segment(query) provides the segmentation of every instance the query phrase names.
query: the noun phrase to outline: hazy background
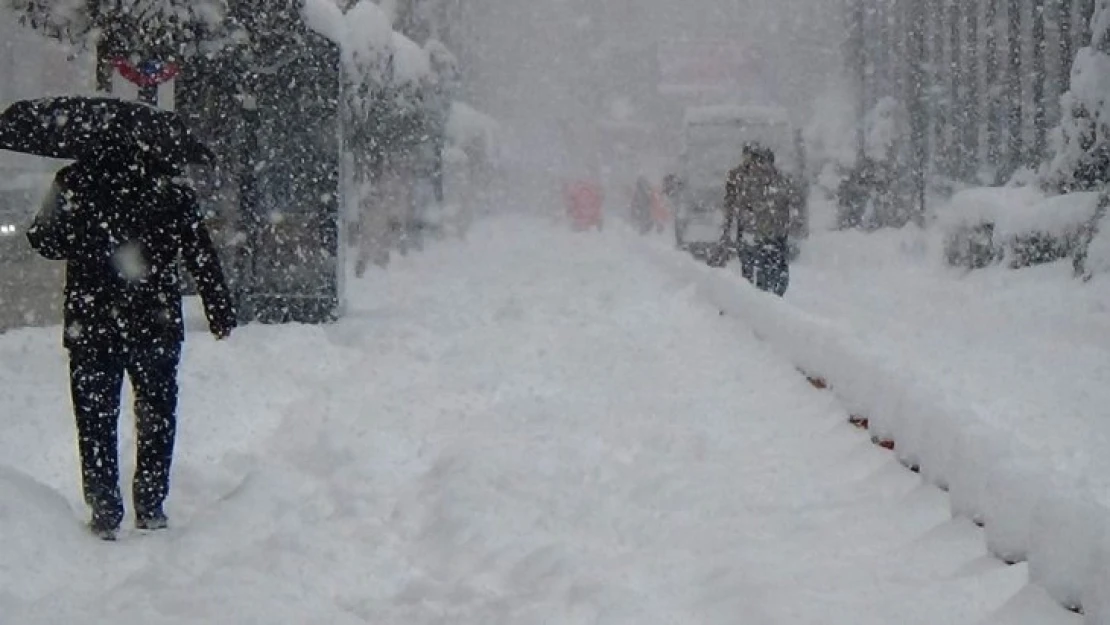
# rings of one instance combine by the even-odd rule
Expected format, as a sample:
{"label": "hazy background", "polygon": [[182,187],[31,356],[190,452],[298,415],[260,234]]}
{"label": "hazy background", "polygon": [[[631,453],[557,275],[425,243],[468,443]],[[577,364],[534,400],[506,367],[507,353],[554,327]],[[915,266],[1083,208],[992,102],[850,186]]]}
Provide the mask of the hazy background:
{"label": "hazy background", "polygon": [[502,120],[533,153],[546,151],[548,156],[566,149],[568,127],[579,144],[598,137],[591,127],[600,119],[626,116],[639,122],[660,125],[674,121],[676,110],[659,109],[653,66],[654,45],[665,40],[727,39],[748,48],[762,84],[751,86],[791,110],[797,124],[803,125],[813,112],[814,99],[831,80],[840,80],[842,31],[839,3],[826,0],[491,0],[471,0],[461,9],[458,24],[452,26],[454,42],[466,70],[467,98]]}

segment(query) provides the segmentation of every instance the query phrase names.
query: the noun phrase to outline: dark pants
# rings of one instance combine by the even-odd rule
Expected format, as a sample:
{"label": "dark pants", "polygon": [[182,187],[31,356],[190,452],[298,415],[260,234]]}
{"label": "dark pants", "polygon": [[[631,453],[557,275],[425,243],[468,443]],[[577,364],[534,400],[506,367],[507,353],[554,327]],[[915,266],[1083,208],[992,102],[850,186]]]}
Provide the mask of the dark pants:
{"label": "dark pants", "polygon": [[789,280],[789,266],[788,261],[789,249],[788,236],[757,238],[754,244],[746,250],[743,266],[744,277],[754,284],[757,288],[783,296],[788,288]]}
{"label": "dark pants", "polygon": [[75,411],[85,500],[92,509],[93,515],[117,526],[124,517],[118,463],[118,422],[123,374],[129,375],[135,398],[134,410],[136,421],[137,449],[133,493],[136,514],[139,518],[160,512],[168,491],[176,425],[177,382],[176,377],[180,354],[180,345],[171,344],[153,347],[75,348],[70,350],[71,395]]}

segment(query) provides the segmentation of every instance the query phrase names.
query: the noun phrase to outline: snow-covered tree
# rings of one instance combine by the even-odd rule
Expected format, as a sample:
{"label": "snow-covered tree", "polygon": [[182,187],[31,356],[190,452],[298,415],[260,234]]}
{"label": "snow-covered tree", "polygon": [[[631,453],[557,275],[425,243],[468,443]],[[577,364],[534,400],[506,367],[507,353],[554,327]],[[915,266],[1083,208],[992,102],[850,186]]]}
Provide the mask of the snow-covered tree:
{"label": "snow-covered tree", "polygon": [[1065,191],[1094,189],[1105,185],[1110,174],[1110,0],[1099,0],[1092,20],[1090,45],[1080,50],[1072,67],[1070,89],[1062,98],[1063,116],[1056,135],[1056,154],[1049,168],[1049,184]]}
{"label": "snow-covered tree", "polygon": [[0,5],[14,14],[21,22],[38,30],[49,36],[77,44],[87,44],[89,35],[95,32],[113,32],[135,43],[143,43],[149,45],[176,46],[193,39],[199,33],[219,29],[227,12],[226,0],[0,0]]}

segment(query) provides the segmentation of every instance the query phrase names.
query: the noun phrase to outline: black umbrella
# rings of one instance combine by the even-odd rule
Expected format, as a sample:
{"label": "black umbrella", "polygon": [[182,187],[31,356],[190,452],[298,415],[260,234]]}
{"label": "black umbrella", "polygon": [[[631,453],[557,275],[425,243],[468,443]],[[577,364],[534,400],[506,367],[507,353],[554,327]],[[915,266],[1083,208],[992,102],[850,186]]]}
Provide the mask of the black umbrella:
{"label": "black umbrella", "polygon": [[140,155],[174,165],[210,163],[214,158],[213,153],[190,133],[181,118],[173,112],[132,101],[102,97],[67,96],[15,102],[0,115],[0,148],[40,156],[74,160],[95,159],[107,154]]}

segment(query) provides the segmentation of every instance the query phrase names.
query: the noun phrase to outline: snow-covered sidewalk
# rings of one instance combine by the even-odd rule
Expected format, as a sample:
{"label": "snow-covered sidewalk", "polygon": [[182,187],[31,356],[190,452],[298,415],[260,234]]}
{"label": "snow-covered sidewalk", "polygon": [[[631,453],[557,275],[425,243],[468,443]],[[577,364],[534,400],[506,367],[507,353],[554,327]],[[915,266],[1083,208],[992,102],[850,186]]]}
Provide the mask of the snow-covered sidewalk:
{"label": "snow-covered sidewalk", "polygon": [[1085,612],[1085,623],[1110,623],[1110,469],[1105,452],[1108,431],[1105,413],[1110,346],[1107,342],[1107,282],[1075,283],[1064,264],[1015,272],[1000,268],[964,275],[940,265],[939,236],[909,229],[901,232],[816,234],[806,245],[785,301],[757,292],[740,277],[736,268],[713,271],[658,243],[640,246],[659,268],[688,283],[726,313],[742,319],[799,368],[830,383],[835,394],[851,414],[868,418],[875,439],[894,445],[897,458],[908,467],[918,467],[928,483],[949,490],[952,515],[986,525],[984,535],[990,554],[1028,569],[1031,593],[1045,593],[1060,605]]}
{"label": "snow-covered sidewalk", "polygon": [[222,345],[196,332],[186,345],[178,461],[169,510],[174,527],[161,535],[128,534],[118,544],[101,544],[83,533],[62,356],[56,330],[24,330],[0,338],[0,535],[0,614],[11,623],[130,623],[619,624],[808,623],[828,625],[1051,622],[1024,591],[1025,572],[986,557],[981,532],[969,522],[951,519],[946,498],[851,428],[834,396],[813,390],[787,361],[740,323],[644,260],[637,241],[618,230],[574,236],[535,221],[504,218],[477,226],[468,243],[444,244],[353,284],[350,315],[331,327],[248,327]]}
{"label": "snow-covered sidewalk", "polygon": [[940,239],[910,230],[904,232],[832,233],[815,237],[807,246],[787,300],[812,314],[828,319],[873,348],[905,363],[941,392],[962,400],[991,425],[1007,430],[1021,442],[1073,464],[1079,470],[1102,478],[1110,504],[1110,424],[1106,411],[1110,403],[1110,281],[1082,284],[1072,279],[1069,262],[1017,272],[999,268],[965,274],[940,265]]}

